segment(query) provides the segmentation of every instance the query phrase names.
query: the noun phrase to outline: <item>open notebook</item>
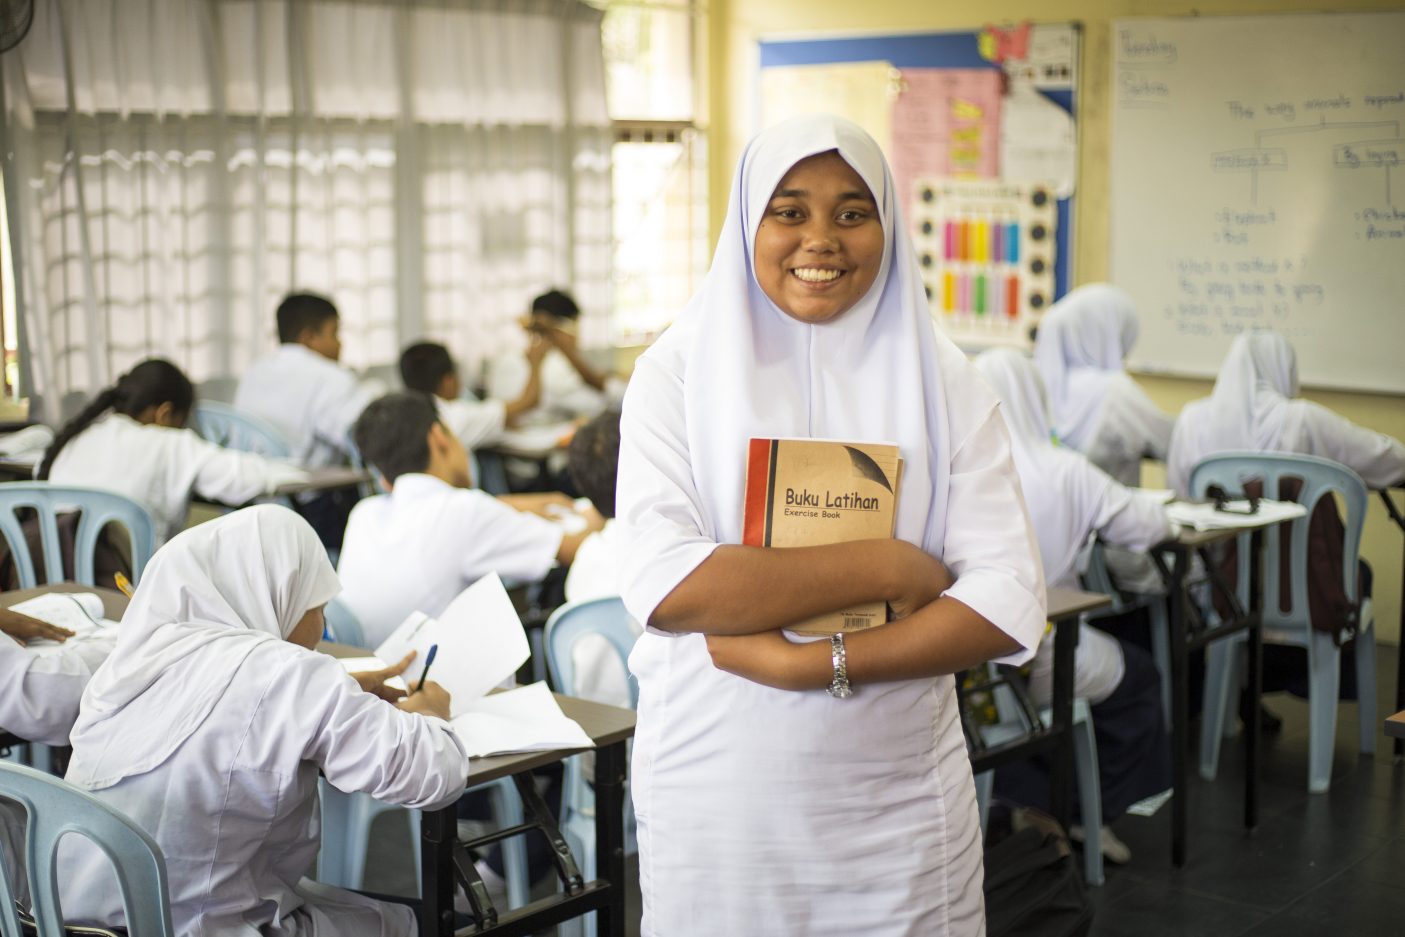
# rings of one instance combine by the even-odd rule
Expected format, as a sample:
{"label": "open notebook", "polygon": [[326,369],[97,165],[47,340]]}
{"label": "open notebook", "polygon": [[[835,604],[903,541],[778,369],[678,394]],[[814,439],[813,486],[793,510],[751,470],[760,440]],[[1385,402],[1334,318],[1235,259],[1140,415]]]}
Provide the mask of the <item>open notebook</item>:
{"label": "open notebook", "polygon": [[118,623],[104,617],[104,609],[101,597],[94,593],[61,593],[55,592],[37,596],[11,606],[11,610],[72,631],[75,635],[64,643],[40,638],[27,643],[27,647],[36,654],[52,653],[63,647],[71,647],[111,634],[109,630],[117,627]]}

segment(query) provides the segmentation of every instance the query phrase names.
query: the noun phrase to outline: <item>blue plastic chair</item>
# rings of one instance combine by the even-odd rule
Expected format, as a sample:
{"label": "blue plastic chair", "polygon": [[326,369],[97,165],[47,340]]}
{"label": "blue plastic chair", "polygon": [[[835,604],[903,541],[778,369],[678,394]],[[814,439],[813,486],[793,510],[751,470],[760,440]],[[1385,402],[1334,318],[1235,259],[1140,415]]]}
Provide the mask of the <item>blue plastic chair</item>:
{"label": "blue plastic chair", "polygon": [[[588,635],[599,635],[607,640],[628,672],[627,659],[638,637],[630,627],[630,617],[619,597],[608,597],[562,605],[552,613],[545,626],[544,648],[549,672],[557,690],[568,695],[576,694],[578,677],[572,652],[577,642]],[[563,777],[563,806],[560,828],[578,861],[586,880],[595,878],[597,865],[594,791],[583,771],[583,755],[566,759]],[[586,937],[594,937],[597,930],[596,914],[585,915],[583,928]],[[638,707],[638,684],[630,678],[630,708]],[[632,826],[633,818],[631,803],[626,799],[626,823]],[[562,934],[576,932],[576,924],[567,921],[562,927]]]}
{"label": "blue plastic chair", "polygon": [[[1262,613],[1264,642],[1304,647],[1308,655],[1310,721],[1308,791],[1325,792],[1330,786],[1339,694],[1341,652],[1328,633],[1311,628],[1308,615],[1308,529],[1312,513],[1321,498],[1337,495],[1345,506],[1345,536],[1342,571],[1345,595],[1359,605],[1355,646],[1360,752],[1367,755],[1375,752],[1375,643],[1371,599],[1360,600],[1357,594],[1360,544],[1368,494],[1361,477],[1341,464],[1315,456],[1242,452],[1221,454],[1204,459],[1192,470],[1190,487],[1194,496],[1204,498],[1210,485],[1219,485],[1229,492],[1243,492],[1246,481],[1261,480],[1264,498],[1279,500],[1283,480],[1302,480],[1297,500],[1307,509],[1307,516],[1291,521],[1290,570],[1290,605],[1280,608],[1282,524],[1264,530],[1262,586],[1265,606]],[[1248,635],[1240,634],[1208,647],[1201,736],[1201,776],[1209,781],[1216,777],[1221,739],[1233,721],[1239,665]],[[1238,596],[1248,604],[1250,537],[1238,537]]]}
{"label": "blue plastic chair", "polygon": [[95,582],[94,557],[99,537],[104,527],[113,522],[121,524],[130,536],[133,582],[138,581],[155,548],[155,525],[147,510],[123,495],[101,489],[53,485],[47,481],[0,483],[0,529],[16,562],[21,588],[32,588],[39,585],[35,569],[17,512],[26,508],[34,510],[38,517],[47,584],[65,581],[57,522],[58,514],[80,511],[75,541],[73,581],[92,586],[100,584]]}
{"label": "blue plastic chair", "polygon": [[13,884],[18,874],[25,874],[40,937],[64,937],[55,854],[62,836],[71,833],[87,838],[111,860],[122,898],[128,934],[157,937],[176,937],[171,917],[166,867],[160,848],[150,836],[130,820],[94,796],[59,779],[25,767],[0,763],[0,796],[20,803],[27,815],[23,870],[9,868],[4,851],[0,851],[0,933],[5,937],[19,937],[22,933]]}
{"label": "blue plastic chair", "polygon": [[260,418],[227,404],[202,399],[195,404],[191,419],[192,428],[203,438],[227,448],[254,453],[271,458],[287,459],[292,457],[291,446],[277,429]]}
{"label": "blue plastic chair", "polygon": [[[318,880],[339,887],[354,889],[362,887],[371,826],[376,816],[383,812],[402,808],[378,800],[365,793],[344,793],[320,778],[319,785],[322,835],[317,864]],[[524,905],[529,901],[530,884],[525,844],[519,836],[503,842],[502,846],[509,901],[514,908]],[[502,828],[522,825],[524,817],[520,796],[511,778],[505,778],[477,788],[487,792],[494,821]],[[365,648],[363,627],[353,612],[338,598],[333,598],[325,608],[325,635],[330,641]],[[408,814],[414,847],[413,852],[417,881],[422,876],[421,835],[421,812],[411,809]]]}
{"label": "blue plastic chair", "polygon": [[1148,614],[1153,660],[1161,681],[1161,697],[1164,725],[1169,731],[1171,724],[1171,684],[1168,598],[1164,592],[1157,594],[1124,593],[1115,585],[1107,565],[1105,543],[1096,539],[1090,552],[1088,568],[1081,577],[1085,590],[1113,597],[1114,601],[1109,611],[1113,613],[1124,613],[1143,606]]}

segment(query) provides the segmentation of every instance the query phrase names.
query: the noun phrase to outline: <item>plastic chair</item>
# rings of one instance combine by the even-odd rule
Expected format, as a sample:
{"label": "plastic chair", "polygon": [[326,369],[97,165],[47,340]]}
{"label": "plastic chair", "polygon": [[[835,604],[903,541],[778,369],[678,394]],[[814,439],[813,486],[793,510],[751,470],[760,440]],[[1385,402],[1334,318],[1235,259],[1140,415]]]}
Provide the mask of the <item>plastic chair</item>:
{"label": "plastic chair", "polygon": [[[1308,529],[1312,513],[1321,498],[1337,494],[1346,507],[1342,573],[1346,597],[1359,605],[1355,646],[1360,752],[1369,755],[1375,752],[1375,647],[1372,602],[1358,598],[1359,551],[1367,500],[1367,489],[1358,474],[1338,463],[1309,455],[1246,453],[1224,453],[1203,460],[1192,470],[1190,488],[1195,497],[1204,497],[1212,484],[1231,492],[1243,491],[1246,480],[1261,480],[1264,498],[1279,499],[1284,480],[1301,480],[1301,489],[1296,499],[1307,509],[1307,516],[1291,521],[1289,607],[1281,608],[1281,524],[1264,530],[1262,627],[1264,642],[1304,647],[1308,655],[1310,721],[1308,791],[1325,793],[1330,785],[1337,716],[1341,652],[1329,633],[1312,629],[1308,616]],[[1201,736],[1201,777],[1212,781],[1217,773],[1220,741],[1238,703],[1231,691],[1248,635],[1240,634],[1208,647]],[[1241,601],[1248,602],[1249,562],[1239,562],[1236,588]],[[1238,537],[1238,557],[1249,557],[1250,541],[1248,534]]]}
{"label": "plastic chair", "polygon": [[117,522],[126,529],[130,540],[133,581],[137,583],[154,550],[155,528],[153,520],[145,508],[125,496],[101,489],[53,485],[47,481],[0,483],[0,529],[16,562],[21,588],[32,588],[39,585],[34,565],[17,512],[26,508],[34,510],[38,516],[47,585],[65,580],[57,521],[60,513],[80,512],[75,539],[73,580],[86,585],[95,586],[94,557],[99,537],[107,523]]}
{"label": "plastic chair", "polygon": [[[637,639],[630,627],[630,617],[619,597],[608,597],[562,605],[552,613],[545,626],[545,654],[552,681],[558,691],[570,695],[576,691],[577,675],[572,651],[577,641],[589,635],[600,635],[608,641],[627,671],[627,659]],[[566,760],[563,778],[563,806],[560,828],[578,861],[583,875],[589,880],[595,877],[597,868],[594,791],[583,772],[582,755]],[[586,937],[594,937],[597,931],[596,915],[592,913],[584,917],[583,930]],[[638,684],[630,678],[630,707],[638,707]],[[562,934],[579,932],[573,921],[562,925]],[[626,824],[633,825],[631,804],[626,800]]]}
{"label": "plastic chair", "polygon": [[[318,880],[339,887],[358,889],[363,885],[367,850],[372,822],[379,813],[403,808],[377,800],[366,793],[345,793],[319,779],[322,836],[318,858]],[[518,836],[502,844],[509,902],[515,908],[528,903],[530,884],[525,843]],[[495,824],[503,828],[521,825],[524,818],[520,796],[511,778],[505,778],[474,789],[487,791]],[[329,640],[359,647],[365,647],[363,627],[353,612],[337,597],[326,605],[324,633]],[[417,881],[422,877],[422,860],[420,847],[421,812],[409,809],[408,813],[414,847],[413,852]]]}
{"label": "plastic chair", "polygon": [[254,453],[271,458],[288,459],[292,456],[291,446],[277,429],[260,418],[227,404],[209,400],[201,400],[195,404],[191,419],[192,426],[201,437],[227,448]]}
{"label": "plastic chair", "polygon": [[[55,778],[26,767],[0,763],[0,795],[18,802],[27,814],[24,850],[25,873],[40,937],[61,937],[65,934],[59,900],[59,877],[55,867],[58,844],[65,834],[75,833],[87,838],[111,860],[122,898],[128,934],[158,937],[176,937],[170,910],[166,865],[158,844],[128,818],[90,794]],[[18,937],[22,934],[12,883],[19,870],[9,868],[6,855],[0,852],[0,935]]]}
{"label": "plastic chair", "polygon": [[[1102,825],[1101,796],[1097,751],[1093,720],[1086,699],[1075,697],[1072,707],[1072,725],[1075,750],[1075,773],[1081,817],[1088,835],[1084,850],[1084,872],[1086,885],[1101,886],[1104,882],[1104,859],[1097,843]],[[979,728],[981,738],[987,745],[994,746],[1026,734],[1030,729],[1010,688],[1002,684],[994,687],[994,698],[999,720],[996,724]],[[986,829],[993,788],[993,771],[984,771],[975,776],[978,809],[982,833]],[[1038,714],[1046,727],[1052,723],[1052,709],[1044,706]]]}

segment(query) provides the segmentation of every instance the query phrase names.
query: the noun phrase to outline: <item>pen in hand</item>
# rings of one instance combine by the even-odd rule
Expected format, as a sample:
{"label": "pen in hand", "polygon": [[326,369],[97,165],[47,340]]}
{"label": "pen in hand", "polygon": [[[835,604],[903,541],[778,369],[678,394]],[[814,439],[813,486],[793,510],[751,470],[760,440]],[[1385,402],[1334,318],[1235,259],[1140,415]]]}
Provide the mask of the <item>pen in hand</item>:
{"label": "pen in hand", "polygon": [[417,685],[415,689],[416,694],[424,688],[429,670],[433,663],[437,654],[438,644],[433,644],[428,652],[425,666]]}

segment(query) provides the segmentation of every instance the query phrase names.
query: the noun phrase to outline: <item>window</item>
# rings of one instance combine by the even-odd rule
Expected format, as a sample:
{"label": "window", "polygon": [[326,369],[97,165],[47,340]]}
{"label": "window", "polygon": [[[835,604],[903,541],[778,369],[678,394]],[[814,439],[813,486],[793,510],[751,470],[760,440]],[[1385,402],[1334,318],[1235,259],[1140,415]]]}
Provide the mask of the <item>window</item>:
{"label": "window", "polygon": [[697,119],[699,94],[696,63],[701,60],[702,11],[696,2],[616,0],[607,4],[602,30],[606,71],[606,98],[615,133],[612,149],[613,221],[611,342],[618,345],[646,344],[679,315],[699,284],[707,263],[707,142]]}

